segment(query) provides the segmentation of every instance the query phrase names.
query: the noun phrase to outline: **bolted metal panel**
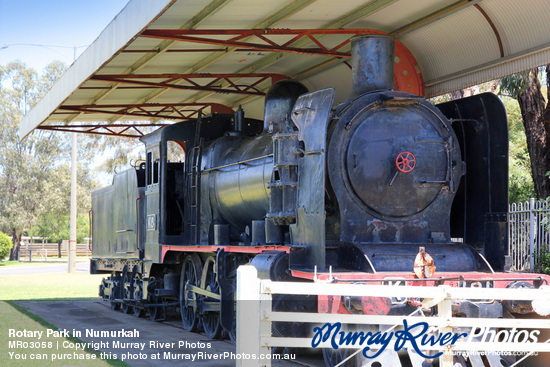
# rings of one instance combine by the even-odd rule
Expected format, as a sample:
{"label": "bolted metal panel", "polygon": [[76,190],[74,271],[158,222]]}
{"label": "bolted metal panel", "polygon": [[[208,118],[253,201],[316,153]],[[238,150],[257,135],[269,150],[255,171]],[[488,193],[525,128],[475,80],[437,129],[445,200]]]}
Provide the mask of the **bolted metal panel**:
{"label": "bolted metal panel", "polygon": [[137,226],[143,222],[138,221],[139,202],[138,175],[135,169],[131,169],[114,176],[112,185],[92,192],[92,257],[121,258],[134,258],[139,257],[139,235]]}

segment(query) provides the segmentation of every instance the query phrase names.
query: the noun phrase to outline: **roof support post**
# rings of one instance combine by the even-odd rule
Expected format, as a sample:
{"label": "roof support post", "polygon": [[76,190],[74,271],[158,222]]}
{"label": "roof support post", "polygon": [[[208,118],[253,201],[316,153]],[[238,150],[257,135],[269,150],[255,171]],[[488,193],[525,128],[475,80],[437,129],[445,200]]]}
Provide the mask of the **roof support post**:
{"label": "roof support post", "polygon": [[76,235],[77,231],[76,227],[77,211],[77,203],[76,196],[77,188],[76,184],[77,176],[77,134],[73,133],[72,140],[72,150],[71,173],[71,183],[70,206],[70,233],[68,253],[68,273],[76,273],[76,242],[77,240]]}

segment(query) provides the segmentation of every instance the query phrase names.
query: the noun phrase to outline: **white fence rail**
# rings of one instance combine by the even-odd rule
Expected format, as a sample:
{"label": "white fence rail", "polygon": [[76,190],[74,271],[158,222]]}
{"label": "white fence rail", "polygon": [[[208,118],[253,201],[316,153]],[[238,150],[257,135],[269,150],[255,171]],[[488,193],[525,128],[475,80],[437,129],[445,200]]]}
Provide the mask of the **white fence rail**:
{"label": "white fence rail", "polygon": [[[539,305],[550,305],[550,287],[545,286],[535,289],[459,288],[446,286],[432,287],[411,286],[399,287],[399,296],[413,298],[422,302],[415,312],[407,316],[353,315],[292,312],[276,312],[272,310],[272,294],[309,295],[359,296],[396,297],[396,286],[355,284],[344,284],[320,282],[275,282],[268,280],[258,279],[256,269],[252,266],[240,266],[237,273],[237,356],[237,366],[245,367],[260,366],[271,366],[271,347],[294,347],[311,348],[314,336],[308,338],[286,337],[276,337],[271,334],[273,322],[298,322],[308,324],[311,328],[328,323],[335,323],[361,325],[393,325],[396,332],[384,352],[394,353],[400,339],[397,330],[420,322],[428,325],[444,340],[441,336],[449,333],[453,334],[459,327],[472,333],[483,327],[485,331],[519,328],[532,331],[550,328],[550,319],[528,320],[524,319],[502,318],[497,319],[456,317],[452,316],[452,300],[470,300],[474,302],[487,302],[487,299],[500,300],[522,300],[537,301]],[[439,358],[439,365],[443,367],[453,366],[453,354],[469,352],[471,361],[478,358],[479,366],[484,366],[478,351],[517,352],[533,353],[538,352],[550,352],[550,342],[542,340],[531,340],[525,342],[526,335],[535,335],[528,332],[520,338],[510,336],[508,341],[494,336],[489,342],[482,338],[482,342],[472,340],[466,336],[453,344],[447,343],[422,344],[421,351],[444,352]],[[438,316],[425,317],[422,310],[437,306]],[[335,335],[318,344],[318,347],[331,348],[331,340],[335,340]],[[354,348],[361,354],[365,345],[347,344],[339,348]],[[406,347],[409,355],[414,348],[409,340],[401,347]],[[372,343],[370,354],[382,347]]]}
{"label": "white fence rail", "polygon": [[511,270],[516,271],[528,271],[533,272],[539,255],[545,250],[549,250],[550,238],[549,223],[550,207],[549,203],[545,201],[536,201],[532,199],[528,202],[511,204],[509,210],[509,252],[511,259]]}

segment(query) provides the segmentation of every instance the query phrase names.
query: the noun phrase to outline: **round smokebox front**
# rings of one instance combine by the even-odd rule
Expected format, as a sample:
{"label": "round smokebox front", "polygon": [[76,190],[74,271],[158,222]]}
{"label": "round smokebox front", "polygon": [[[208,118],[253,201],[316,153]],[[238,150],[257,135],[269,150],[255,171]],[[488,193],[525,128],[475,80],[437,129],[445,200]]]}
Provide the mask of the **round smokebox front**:
{"label": "round smokebox front", "polygon": [[354,117],[351,124],[353,131],[348,132],[347,149],[344,153],[348,184],[361,202],[371,211],[388,218],[401,218],[414,215],[426,209],[437,197],[447,182],[448,158],[446,143],[450,135],[436,115],[422,106],[389,101],[385,103],[376,103],[365,108]]}

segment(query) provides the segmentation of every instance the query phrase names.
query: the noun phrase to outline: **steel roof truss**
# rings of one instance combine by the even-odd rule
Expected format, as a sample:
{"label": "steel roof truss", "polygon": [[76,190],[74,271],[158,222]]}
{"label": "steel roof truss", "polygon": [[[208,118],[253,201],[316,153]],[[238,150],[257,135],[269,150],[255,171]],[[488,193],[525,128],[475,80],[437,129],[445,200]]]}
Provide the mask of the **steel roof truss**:
{"label": "steel roof truss", "polygon": [[[145,54],[138,60],[127,68],[126,68],[125,73],[134,73],[136,72],[150,63],[165,52],[169,50],[173,43],[170,41],[164,41],[158,44],[155,54]],[[231,0],[212,0],[209,4],[196,14],[191,19],[181,26],[182,29],[196,27],[202,21],[207,18],[217,10]],[[104,99],[111,93],[117,89],[120,84],[113,84],[108,89],[104,90],[95,96],[88,103],[96,103]],[[79,116],[79,114],[72,114],[64,121],[67,123],[71,122]]]}
{"label": "steel roof truss", "polygon": [[[270,52],[287,52],[301,54],[330,56],[344,58],[352,57],[349,52],[342,52],[341,49],[350,42],[351,38],[359,35],[370,34],[383,34],[379,31],[366,29],[254,29],[228,30],[205,30],[187,29],[183,30],[161,29],[145,30],[141,35],[142,37],[194,43],[209,44],[227,47],[237,47],[246,50],[254,50]],[[347,38],[335,46],[329,47],[323,44],[316,36],[324,36],[326,35],[345,35]],[[291,47],[290,45],[303,39],[308,39],[314,43],[317,47]],[[292,38],[283,42],[274,40],[271,36],[291,36]],[[229,36],[233,36],[229,39],[213,38],[220,36]],[[242,38],[250,37],[250,41],[240,41]]]}
{"label": "steel roof truss", "polygon": [[135,124],[131,125],[123,124],[80,124],[78,125],[42,125],[36,128],[42,130],[68,132],[75,132],[96,135],[115,136],[119,137],[138,138],[145,134],[138,128],[146,127],[147,128],[157,128],[166,126],[169,124]]}
{"label": "steel roof truss", "polygon": [[[208,107],[212,113],[222,113],[231,114],[234,112],[230,107],[215,103],[167,103],[163,104],[157,103],[145,103],[141,104],[113,104],[91,105],[64,105],[59,107],[59,110],[67,111],[67,115],[75,112],[89,114],[112,114],[124,116],[132,116],[176,120],[186,120],[198,117],[199,113],[204,113]],[[66,127],[70,125],[63,125]]]}
{"label": "steel roof truss", "polygon": [[[260,96],[266,95],[257,86],[270,78],[272,84],[283,79],[288,79],[288,77],[280,74],[208,74],[204,73],[202,74],[106,74],[96,75],[90,78],[90,80],[111,83],[126,84],[154,88],[160,88],[204,91],[229,94],[229,93],[255,95]],[[241,79],[243,78],[252,78],[257,80],[248,84],[244,83],[237,84],[233,79]],[[143,79],[160,79],[160,82],[151,82],[143,81]],[[221,87],[220,84],[224,81],[228,83],[228,87]],[[184,82],[188,84],[173,84],[179,81]]]}
{"label": "steel roof truss", "polygon": [[[295,0],[288,4],[287,4],[267,18],[253,26],[252,29],[265,29],[288,17],[293,14],[315,2],[317,0]],[[195,72],[220,59],[235,50],[234,48],[226,47],[220,50],[212,51],[209,56],[203,59],[197,64],[191,67],[187,72]],[[143,102],[148,102],[158,97],[168,89],[157,89],[152,93],[140,101]],[[165,40],[159,44],[164,45],[163,50],[168,52],[173,41]],[[195,27],[200,21],[200,20],[193,24],[187,23],[179,29],[194,29]],[[214,0],[209,5],[223,6],[224,0]],[[207,10],[208,7],[202,10],[211,13],[216,9],[211,9]],[[108,121],[111,123],[119,119],[115,118]],[[392,2],[396,0],[381,0],[384,2]],[[137,69],[132,68],[129,72],[135,72]],[[209,94],[206,92],[200,92],[197,94]],[[201,12],[197,14],[197,17],[202,13]],[[188,100],[181,102],[189,102],[189,98]],[[144,57],[152,58],[146,55]],[[194,100],[191,102],[195,102],[198,100]]]}

